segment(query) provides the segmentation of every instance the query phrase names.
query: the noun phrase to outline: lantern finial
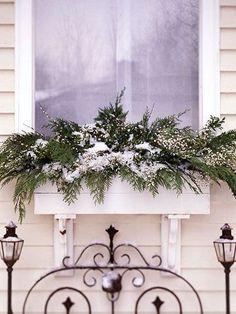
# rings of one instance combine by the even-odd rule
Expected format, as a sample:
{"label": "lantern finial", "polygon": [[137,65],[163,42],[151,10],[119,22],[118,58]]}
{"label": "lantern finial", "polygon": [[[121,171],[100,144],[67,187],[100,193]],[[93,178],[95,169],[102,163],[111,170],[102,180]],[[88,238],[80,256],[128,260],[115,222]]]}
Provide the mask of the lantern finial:
{"label": "lantern finial", "polygon": [[234,238],[231,233],[232,228],[230,226],[228,223],[225,223],[221,228],[222,232],[222,236],[221,234],[220,239],[224,239],[233,240]]}

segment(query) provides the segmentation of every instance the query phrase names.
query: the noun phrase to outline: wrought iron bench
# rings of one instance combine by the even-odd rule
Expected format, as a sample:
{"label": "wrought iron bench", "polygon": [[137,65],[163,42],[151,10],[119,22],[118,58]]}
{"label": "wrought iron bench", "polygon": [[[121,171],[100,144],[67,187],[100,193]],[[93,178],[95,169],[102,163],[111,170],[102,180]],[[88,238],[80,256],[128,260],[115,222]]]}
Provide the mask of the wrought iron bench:
{"label": "wrought iron bench", "polygon": [[[152,256],[151,261],[147,261],[144,255],[136,245],[128,242],[117,244],[114,243],[114,238],[118,230],[111,226],[106,231],[109,236],[109,244],[97,242],[87,245],[81,252],[78,258],[72,265],[67,265],[68,257],[64,258],[62,267],[53,270],[45,274],[35,282],[28,292],[24,301],[23,308],[23,314],[31,313],[30,308],[30,299],[35,291],[46,279],[51,278],[51,282],[68,280],[68,277],[59,279],[51,276],[56,274],[74,271],[77,275],[72,277],[74,281],[73,285],[67,286],[60,286],[54,289],[48,294],[44,300],[40,300],[42,304],[42,310],[40,313],[48,314],[53,312],[50,307],[53,302],[59,303],[62,308],[61,313],[71,314],[74,313],[93,313],[98,312],[99,303],[90,294],[90,289],[98,289],[103,291],[107,295],[108,303],[106,313],[118,314],[120,297],[125,294],[124,287],[131,285],[135,291],[134,297],[128,296],[128,300],[120,302],[126,303],[126,307],[130,308],[129,313],[155,313],[159,314],[167,311],[165,307],[168,300],[171,304],[171,307],[176,306],[175,311],[171,310],[167,313],[185,313],[189,311],[189,305],[194,306],[194,314],[198,313],[203,314],[203,307],[198,293],[189,281],[182,276],[167,269],[161,267],[161,257],[157,255]],[[63,291],[64,302],[59,302],[58,297]],[[140,264],[132,263],[134,258],[141,260]],[[181,288],[177,282],[181,282],[185,288]],[[187,300],[188,305],[185,309],[184,305]],[[165,286],[160,282],[165,281]],[[188,291],[188,297],[186,297],[186,291]],[[76,312],[73,311],[77,306]],[[65,290],[67,295],[64,294]]]}

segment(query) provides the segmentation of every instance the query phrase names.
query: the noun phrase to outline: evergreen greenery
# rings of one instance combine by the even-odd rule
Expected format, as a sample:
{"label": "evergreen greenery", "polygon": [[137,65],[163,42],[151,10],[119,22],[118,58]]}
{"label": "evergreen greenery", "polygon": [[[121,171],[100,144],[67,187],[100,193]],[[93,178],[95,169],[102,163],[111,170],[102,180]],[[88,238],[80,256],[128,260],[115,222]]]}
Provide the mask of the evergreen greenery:
{"label": "evergreen greenery", "polygon": [[122,180],[127,181],[134,189],[139,191],[148,190],[155,196],[158,192],[160,186],[181,193],[184,187],[188,186],[196,193],[201,193],[201,182],[205,180],[219,183],[223,181],[227,183],[234,196],[236,196],[236,160],[235,156],[236,140],[236,130],[222,132],[222,126],[225,120],[212,116],[204,128],[197,133],[189,127],[180,128],[179,123],[182,115],[174,115],[164,118],[158,118],[150,123],[150,113],[147,109],[140,122],[132,123],[126,120],[127,112],[123,111],[122,101],[123,91],[117,97],[115,103],[99,110],[94,124],[80,125],[74,122],[57,119],[50,119],[48,126],[52,131],[52,135],[48,137],[36,132],[14,134],[7,139],[0,148],[0,182],[3,186],[14,179],[16,183],[13,200],[21,222],[25,215],[25,204],[31,201],[35,189],[49,181],[57,186],[58,191],[63,193],[65,201],[69,204],[75,200],[79,195],[83,185],[88,187],[95,202],[101,203],[114,177],[118,177]]}

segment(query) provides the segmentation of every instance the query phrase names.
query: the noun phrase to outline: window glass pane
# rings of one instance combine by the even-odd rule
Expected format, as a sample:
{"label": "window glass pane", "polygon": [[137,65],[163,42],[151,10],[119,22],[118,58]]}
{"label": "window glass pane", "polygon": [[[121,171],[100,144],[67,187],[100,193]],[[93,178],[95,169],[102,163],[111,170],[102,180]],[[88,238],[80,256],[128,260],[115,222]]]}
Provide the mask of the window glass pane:
{"label": "window glass pane", "polygon": [[106,105],[115,98],[117,92],[126,87],[124,102],[125,107],[129,112],[129,120],[139,120],[147,106],[153,109],[153,116],[164,116],[189,110],[183,117],[184,123],[197,128],[198,124],[198,25],[199,13],[198,0],[99,0],[99,6],[97,0],[35,0],[35,81],[36,129],[41,130],[42,125],[46,123],[46,118],[40,109],[41,104],[52,117],[61,117],[83,123],[90,123],[96,115],[98,108]]}

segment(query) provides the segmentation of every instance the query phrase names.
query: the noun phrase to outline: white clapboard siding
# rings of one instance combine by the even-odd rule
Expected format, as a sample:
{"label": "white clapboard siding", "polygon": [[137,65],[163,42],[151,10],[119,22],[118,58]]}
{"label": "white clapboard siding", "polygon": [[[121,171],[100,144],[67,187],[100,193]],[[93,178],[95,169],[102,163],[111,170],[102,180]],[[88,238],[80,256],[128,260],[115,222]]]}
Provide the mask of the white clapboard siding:
{"label": "white clapboard siding", "polygon": [[[221,53],[221,57],[220,55],[221,62],[220,67],[221,71],[236,71],[236,50],[222,50]],[[236,16],[235,14],[235,18],[236,20]]]}
{"label": "white clapboard siding", "polygon": [[[51,235],[53,231],[53,224],[52,220],[45,220],[45,222],[43,223],[25,223],[22,225],[18,224],[17,232],[20,236],[20,237],[24,239],[24,247],[41,246],[49,247],[53,245],[53,240],[51,236]],[[3,230],[5,225],[5,223],[1,223],[0,226],[1,230]]]}
{"label": "white clapboard siding", "polygon": [[0,70],[0,92],[14,92],[14,71],[10,70]]}
{"label": "white clapboard siding", "polygon": [[[182,275],[190,281],[193,285],[198,287],[198,291],[200,292],[219,291],[224,291],[224,280],[225,280],[223,271],[221,274],[222,267],[218,262],[218,268],[203,269],[199,270],[200,269],[193,269],[189,268],[187,269],[183,268]],[[231,289],[236,290],[236,275],[232,270],[231,279]]]}
{"label": "white clapboard siding", "polygon": [[0,23],[0,48],[10,48],[14,47],[14,25],[4,25]]}
{"label": "white clapboard siding", "polygon": [[0,117],[0,134],[4,135],[11,134],[13,131],[14,133],[14,114],[1,114]]}
{"label": "white clapboard siding", "polygon": [[222,28],[220,32],[221,37],[220,44],[221,49],[236,49],[236,29],[234,28]]}
{"label": "white clapboard siding", "polygon": [[220,3],[221,7],[220,12],[221,41],[220,61],[221,79],[220,77],[221,95],[221,112],[222,116],[225,116],[226,120],[224,127],[225,131],[236,127],[236,46],[235,42],[236,36],[236,0],[221,0]]}
{"label": "white clapboard siding", "polygon": [[[220,66],[221,74],[220,78],[221,98],[221,115],[226,118],[226,122],[224,126],[224,130],[235,129],[236,127],[236,0],[220,0],[220,49]],[[211,269],[217,270],[217,261],[216,263],[213,247],[210,253],[210,242],[215,239],[220,235],[219,227],[228,221],[235,231],[236,223],[236,202],[231,193],[224,185],[223,188],[223,193],[220,192],[220,188],[215,185],[212,187],[211,212],[208,222],[203,218],[202,222],[196,217],[194,217],[194,223],[202,223],[202,227],[196,224],[196,228],[201,232],[205,233],[204,230],[208,230],[208,234],[205,234],[207,243],[209,247],[205,246],[206,250],[208,247],[208,253],[202,245],[202,252],[199,254],[208,260],[208,265],[211,265]],[[209,297],[212,301],[212,306],[209,301],[204,302],[204,310],[210,312],[219,311],[221,310],[224,314],[224,306],[223,295],[219,296],[218,300],[213,299],[213,294],[209,291]],[[224,287],[224,275],[221,269],[219,269],[219,273],[209,279],[209,278],[206,272],[205,274],[207,282],[209,280],[220,290],[223,285]],[[193,249],[192,254],[194,262],[198,259],[199,263],[203,263],[196,255]],[[236,302],[232,300],[232,311],[235,311]],[[183,254],[187,260],[188,258],[186,250]],[[233,283],[232,289],[235,293],[236,289],[235,285]],[[236,278],[234,273],[232,270],[232,275]],[[187,240],[185,244],[189,244]],[[207,266],[204,264],[203,268]],[[220,305],[218,302],[221,300]],[[218,228],[218,234],[216,231]]]}
{"label": "white clapboard siding", "polygon": [[4,2],[0,2],[0,23],[3,24],[14,24],[14,3],[8,2],[10,3]]}
{"label": "white clapboard siding", "polygon": [[183,246],[182,249],[182,267],[185,268],[195,269],[198,268],[203,269],[214,268],[219,268],[219,266],[216,260],[216,258],[213,246],[214,245],[206,247],[198,246]]}
{"label": "white clapboard siding", "polygon": [[221,93],[221,114],[236,114],[236,92],[234,93]]}
{"label": "white clapboard siding", "polygon": [[[182,245],[184,246],[201,247],[208,247],[212,246],[212,241],[218,237],[218,232],[220,225],[216,223],[206,223],[203,221],[202,223],[194,221],[194,217],[190,217],[190,221],[182,221]],[[198,230],[198,237],[196,237],[196,230]],[[236,225],[232,225],[232,227],[236,227]],[[221,214],[223,211],[222,209]]]}
{"label": "white clapboard siding", "polygon": [[12,92],[0,92],[0,113],[14,113],[14,93]]}
{"label": "white clapboard siding", "polygon": [[14,92],[14,71],[2,70],[0,70],[0,92]]}
{"label": "white clapboard siding", "polygon": [[235,20],[236,12],[236,6],[234,7],[230,7],[224,6],[226,7],[222,7],[220,13],[220,26],[224,28],[232,28],[236,27],[236,18]]}
{"label": "white clapboard siding", "polygon": [[13,70],[14,68],[14,49],[10,48],[2,48],[0,51],[0,70]]}
{"label": "white clapboard siding", "polygon": [[236,89],[236,72],[225,71],[221,71],[221,92],[226,93],[234,93],[234,92]]}

